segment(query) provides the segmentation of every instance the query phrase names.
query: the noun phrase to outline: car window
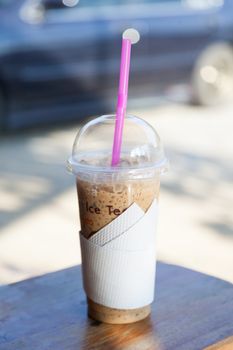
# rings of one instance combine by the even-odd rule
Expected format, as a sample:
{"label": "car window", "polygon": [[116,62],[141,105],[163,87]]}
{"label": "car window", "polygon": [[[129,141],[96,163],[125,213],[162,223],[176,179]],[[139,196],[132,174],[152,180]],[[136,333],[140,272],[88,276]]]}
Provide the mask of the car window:
{"label": "car window", "polygon": [[74,7],[90,8],[91,7],[102,7],[106,6],[119,5],[123,3],[123,1],[121,0],[94,0],[96,1],[90,0],[43,0],[43,4],[45,9],[47,10],[52,9],[62,9]]}
{"label": "car window", "polygon": [[[44,7],[46,10],[55,9],[63,9],[65,6],[63,2],[64,1],[59,0],[55,1],[57,0],[43,0],[42,2]],[[74,4],[73,6],[75,6]]]}
{"label": "car window", "polygon": [[46,21],[50,23],[62,23],[76,21],[89,21],[96,18],[96,17],[112,19],[127,18],[135,18],[135,16],[142,16],[144,19],[151,15],[152,10],[157,12],[155,13],[160,13],[174,15],[179,13],[184,0],[36,0],[41,2],[44,8]]}
{"label": "car window", "polygon": [[42,0],[45,9],[47,10],[52,9],[62,9],[74,7],[88,8],[93,7],[105,7],[121,5],[137,5],[154,4],[159,3],[157,4],[170,3],[180,3],[184,0]]}
{"label": "car window", "polygon": [[77,6],[77,5],[79,1],[75,0],[63,0],[65,1],[59,0],[43,0],[42,2],[44,7],[46,10],[59,9],[63,9],[67,7],[73,7]]}
{"label": "car window", "polygon": [[[160,4],[160,5],[164,4],[168,5],[169,4],[181,4],[186,5],[193,8],[198,8],[215,7],[222,6],[225,0],[42,0],[43,5],[46,10],[53,9],[62,9],[74,7],[89,8],[107,7],[111,6],[124,5],[135,5],[156,4]],[[0,6],[8,3],[12,0],[0,0]]]}

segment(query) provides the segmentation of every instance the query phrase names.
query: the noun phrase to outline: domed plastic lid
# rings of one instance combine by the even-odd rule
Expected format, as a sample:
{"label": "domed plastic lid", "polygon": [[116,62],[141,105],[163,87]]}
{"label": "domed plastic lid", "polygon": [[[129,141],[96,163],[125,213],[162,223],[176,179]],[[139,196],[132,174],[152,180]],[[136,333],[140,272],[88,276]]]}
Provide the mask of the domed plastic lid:
{"label": "domed plastic lid", "polygon": [[119,172],[141,171],[145,168],[155,169],[160,173],[164,172],[167,168],[167,160],[159,137],[155,130],[146,122],[140,118],[133,116],[126,116],[124,126],[120,162],[117,166],[111,166],[112,148],[114,135],[115,121],[115,115],[104,115],[89,122],[81,128],[75,139],[71,156],[68,160],[68,170],[74,174],[90,172],[104,172],[110,173]]}

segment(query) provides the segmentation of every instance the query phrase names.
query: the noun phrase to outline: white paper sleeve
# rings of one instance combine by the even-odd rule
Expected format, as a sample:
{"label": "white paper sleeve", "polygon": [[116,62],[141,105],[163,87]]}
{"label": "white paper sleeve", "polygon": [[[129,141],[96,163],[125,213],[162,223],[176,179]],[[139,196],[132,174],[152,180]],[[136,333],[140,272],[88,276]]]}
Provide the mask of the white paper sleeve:
{"label": "white paper sleeve", "polygon": [[80,238],[82,257],[82,267],[84,288],[88,297],[95,302],[108,307],[120,309],[132,309],[142,307],[150,304],[153,300],[154,294],[156,246],[155,237],[158,209],[157,199],[155,199],[146,213],[135,203],[114,220],[99,231],[88,240],[80,233]]}

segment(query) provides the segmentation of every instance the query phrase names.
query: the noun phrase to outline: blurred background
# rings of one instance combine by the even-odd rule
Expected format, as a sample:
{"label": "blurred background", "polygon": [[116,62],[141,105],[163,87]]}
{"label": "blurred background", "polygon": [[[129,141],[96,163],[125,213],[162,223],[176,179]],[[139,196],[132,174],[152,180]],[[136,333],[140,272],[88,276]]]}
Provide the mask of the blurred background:
{"label": "blurred background", "polygon": [[65,170],[66,160],[70,154],[74,138],[79,128],[88,118],[105,113],[114,113],[116,103],[122,32],[129,27],[135,27],[141,34],[141,41],[132,48],[132,59],[129,92],[129,113],[140,116],[153,125],[161,136],[171,164],[169,173],[162,177],[158,234],[158,258],[162,261],[183,266],[233,282],[233,227],[232,210],[233,206],[232,167],[233,145],[232,136],[233,116],[233,0],[16,0],[0,0],[0,223],[0,284],[10,283],[77,264],[81,261],[78,239],[79,224],[78,209],[74,179]]}

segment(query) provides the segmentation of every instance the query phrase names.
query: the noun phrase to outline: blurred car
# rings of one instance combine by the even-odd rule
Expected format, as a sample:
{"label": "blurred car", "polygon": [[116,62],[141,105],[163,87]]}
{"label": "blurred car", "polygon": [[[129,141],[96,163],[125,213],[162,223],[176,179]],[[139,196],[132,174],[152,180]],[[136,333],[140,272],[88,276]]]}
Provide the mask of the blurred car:
{"label": "blurred car", "polygon": [[155,95],[173,84],[188,83],[191,88],[193,100],[202,104],[209,105],[225,101],[233,96],[233,0],[69,0],[0,0],[0,120],[1,128],[15,129],[27,126],[77,119],[87,115],[110,112],[114,109],[118,80],[121,40],[121,33],[130,26],[138,29],[141,35],[141,41],[133,47],[130,83],[130,96],[135,98]]}

